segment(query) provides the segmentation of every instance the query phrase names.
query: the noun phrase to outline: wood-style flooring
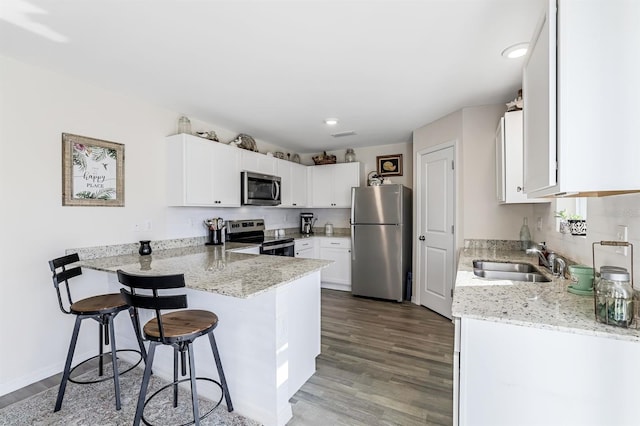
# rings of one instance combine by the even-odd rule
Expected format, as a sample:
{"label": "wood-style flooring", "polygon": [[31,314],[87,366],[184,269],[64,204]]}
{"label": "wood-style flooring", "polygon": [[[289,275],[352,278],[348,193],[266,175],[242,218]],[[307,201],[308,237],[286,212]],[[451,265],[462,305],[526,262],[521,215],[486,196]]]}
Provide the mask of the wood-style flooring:
{"label": "wood-style flooring", "polygon": [[317,359],[317,371],[292,398],[293,418],[287,426],[332,425],[366,426],[381,425],[452,425],[452,364],[454,327],[451,321],[425,308],[407,302],[401,303],[354,297],[351,293],[322,289],[322,353]]}
{"label": "wood-style flooring", "polygon": [[[322,289],[322,352],[317,359],[317,371],[292,398],[293,417],[287,426],[344,425],[352,426],[399,425],[452,425],[452,379],[453,325],[451,321],[425,308],[406,302],[400,303],[355,297],[346,292]],[[1,408],[59,384],[60,373],[0,398]]]}

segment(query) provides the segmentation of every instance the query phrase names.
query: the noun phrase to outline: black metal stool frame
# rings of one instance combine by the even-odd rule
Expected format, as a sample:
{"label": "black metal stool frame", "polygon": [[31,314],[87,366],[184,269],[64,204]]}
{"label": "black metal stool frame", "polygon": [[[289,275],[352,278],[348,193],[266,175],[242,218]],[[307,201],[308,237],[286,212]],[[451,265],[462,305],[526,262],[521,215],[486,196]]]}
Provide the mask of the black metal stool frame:
{"label": "black metal stool frame", "polygon": [[[115,391],[116,409],[121,410],[119,375],[132,371],[146,356],[146,351],[140,337],[140,333],[137,327],[139,323],[135,318],[137,314],[133,308],[125,304],[106,309],[90,312],[78,312],[73,309],[74,304],[68,280],[82,274],[82,269],[78,266],[67,269],[68,265],[79,261],[79,255],[75,253],[48,261],[53,275],[52,279],[56,290],[60,310],[66,314],[72,314],[76,316],[75,323],[67,355],[54,410],[54,412],[60,411],[68,381],[79,384],[89,384],[101,382],[113,378]],[[93,319],[99,323],[99,354],[81,362],[73,368],[71,367],[81,324],[84,319]],[[140,351],[131,349],[117,350],[116,345],[115,332],[113,320],[118,314],[128,309]],[[98,357],[98,376],[102,377],[104,373],[104,356],[111,354],[111,360],[113,368],[113,375],[94,380],[83,381],[70,378],[73,371],[80,366]],[[135,352],[140,354],[140,360],[125,371],[119,372],[117,365],[117,352]],[[66,308],[60,289],[60,284],[64,284],[66,296]],[[103,345],[110,345],[111,351],[105,354]]]}
{"label": "black metal stool frame", "polygon": [[[189,380],[191,385],[192,405],[194,421],[180,426],[192,424],[199,425],[200,421],[213,412],[219,405],[224,397],[229,412],[234,411],[213,331],[217,325],[217,317],[213,313],[206,311],[201,312],[215,316],[215,321],[212,325],[195,331],[168,337],[161,310],[170,310],[183,309],[188,307],[186,295],[159,295],[158,290],[184,288],[184,274],[157,276],[138,275],[130,274],[118,269],[117,273],[119,282],[131,290],[121,289],[122,294],[126,302],[136,310],[136,317],[138,321],[137,308],[154,310],[156,315],[146,325],[156,322],[160,335],[151,335],[145,331],[144,336],[145,340],[149,341],[149,348],[146,360],[146,364],[140,391],[133,425],[138,426],[141,420],[145,425],[151,425],[144,417],[144,408],[157,394],[169,387],[173,387],[173,406],[177,408],[178,384]],[[150,379],[155,352],[157,345],[168,345],[174,347],[174,366],[173,382],[163,387],[146,399],[146,394]],[[193,343],[195,339],[206,334],[208,336],[219,376],[220,382],[208,378],[196,377],[193,349]],[[204,415],[200,416],[197,392],[196,380],[206,380],[217,384],[222,389],[222,394],[216,405]],[[186,375],[185,354],[189,359],[189,379],[178,380],[178,355],[180,355],[182,376]],[[152,295],[136,294],[136,289],[151,290]],[[143,327],[138,323],[137,330],[146,330],[147,326]],[[199,312],[195,311],[183,310],[176,313],[185,312]]]}

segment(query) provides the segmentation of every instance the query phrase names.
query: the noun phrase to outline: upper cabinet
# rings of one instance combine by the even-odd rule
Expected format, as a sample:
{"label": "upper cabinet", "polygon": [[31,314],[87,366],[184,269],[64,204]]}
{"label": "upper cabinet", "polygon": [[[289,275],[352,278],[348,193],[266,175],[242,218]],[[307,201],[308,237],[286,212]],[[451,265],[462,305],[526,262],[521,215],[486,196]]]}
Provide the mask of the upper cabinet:
{"label": "upper cabinet", "polygon": [[502,204],[525,203],[550,202],[548,199],[530,199],[525,195],[523,188],[523,113],[520,109],[520,111],[514,111],[506,112],[499,122],[495,137],[496,153],[496,193],[498,202]]}
{"label": "upper cabinet", "polygon": [[187,134],[179,134],[167,138],[168,145],[167,156],[167,171],[168,205],[173,206],[201,206],[234,207],[240,206],[240,149]]}
{"label": "upper cabinet", "polygon": [[351,207],[351,188],[360,186],[360,175],[359,162],[352,162],[350,163],[344,163],[313,166],[310,167],[311,191],[311,207],[318,207],[347,208]]}
{"label": "upper cabinet", "polygon": [[640,114],[638,98],[640,91],[640,60],[636,53],[640,28],[630,16],[640,16],[640,2],[624,0],[556,0],[547,0],[547,7],[534,32],[523,73],[524,120],[524,189],[529,197],[573,195],[594,196],[640,191],[640,174],[637,170],[640,151],[635,123]]}
{"label": "upper cabinet", "polygon": [[307,204],[307,166],[285,160],[276,159],[276,175],[281,177],[281,207],[305,207]]}
{"label": "upper cabinet", "polygon": [[243,149],[241,153],[241,170],[270,175],[276,175],[276,163],[277,159],[272,156],[268,156],[263,154]]}

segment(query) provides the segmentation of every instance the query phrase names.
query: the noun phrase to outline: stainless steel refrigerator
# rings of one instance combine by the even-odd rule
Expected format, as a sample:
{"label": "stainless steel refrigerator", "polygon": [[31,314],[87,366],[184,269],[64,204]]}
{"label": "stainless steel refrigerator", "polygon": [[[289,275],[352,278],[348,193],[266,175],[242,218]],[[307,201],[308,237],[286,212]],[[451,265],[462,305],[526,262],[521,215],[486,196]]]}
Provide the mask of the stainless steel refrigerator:
{"label": "stainless steel refrigerator", "polygon": [[393,300],[400,302],[405,298],[408,274],[411,270],[412,248],[412,227],[411,190],[405,186],[393,184],[352,188],[351,229],[352,246],[351,273],[352,294],[362,296]]}

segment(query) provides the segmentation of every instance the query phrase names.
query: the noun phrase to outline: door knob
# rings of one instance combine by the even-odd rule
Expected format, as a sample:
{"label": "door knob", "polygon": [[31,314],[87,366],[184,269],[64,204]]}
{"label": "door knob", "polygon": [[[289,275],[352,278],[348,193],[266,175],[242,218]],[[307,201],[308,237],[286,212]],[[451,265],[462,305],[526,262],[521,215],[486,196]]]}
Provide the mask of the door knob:
{"label": "door knob", "polygon": [[421,235],[418,239],[421,241],[425,241],[425,236]]}

